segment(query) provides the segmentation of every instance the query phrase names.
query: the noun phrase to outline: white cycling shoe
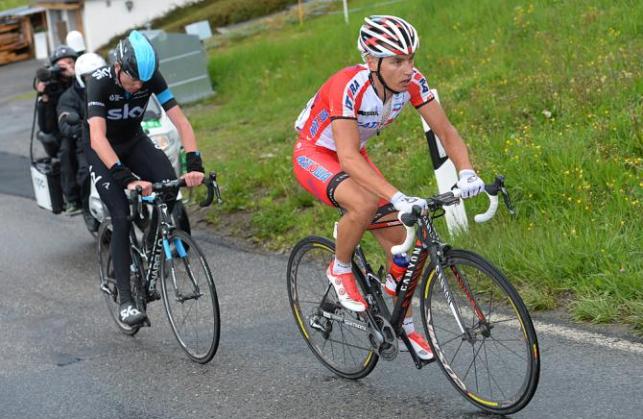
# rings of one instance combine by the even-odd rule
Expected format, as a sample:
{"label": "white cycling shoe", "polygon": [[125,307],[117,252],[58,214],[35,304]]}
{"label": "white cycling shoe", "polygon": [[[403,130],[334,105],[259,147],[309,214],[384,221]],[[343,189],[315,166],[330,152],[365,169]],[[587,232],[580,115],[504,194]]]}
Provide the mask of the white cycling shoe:
{"label": "white cycling shoe", "polygon": [[354,312],[362,312],[366,310],[367,304],[358,289],[355,278],[352,272],[341,274],[335,274],[332,269],[333,263],[332,260],[326,272],[327,278],[334,288],[340,303],[344,308]]}
{"label": "white cycling shoe", "polygon": [[[434,354],[433,354],[429,345],[425,338],[419,333],[417,331],[413,331],[407,335],[415,353],[419,358],[425,361],[429,361],[434,358]],[[400,338],[399,342],[399,346],[401,351],[407,351],[406,346]]]}

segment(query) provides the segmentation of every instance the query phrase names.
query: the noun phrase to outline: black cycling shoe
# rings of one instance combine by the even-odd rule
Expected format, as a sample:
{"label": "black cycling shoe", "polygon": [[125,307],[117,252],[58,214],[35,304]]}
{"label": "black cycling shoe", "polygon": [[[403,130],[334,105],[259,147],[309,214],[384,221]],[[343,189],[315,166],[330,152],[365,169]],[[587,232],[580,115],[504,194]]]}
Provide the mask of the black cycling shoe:
{"label": "black cycling shoe", "polygon": [[74,216],[80,214],[82,211],[82,205],[81,205],[77,203],[73,202],[67,204],[65,210],[65,214],[69,216]]}
{"label": "black cycling shoe", "polygon": [[138,309],[135,304],[131,302],[126,302],[128,303],[120,304],[119,311],[119,318],[121,322],[131,326],[137,325],[141,323],[147,319],[146,313]]}
{"label": "black cycling shoe", "polygon": [[155,286],[154,288],[150,288],[148,291],[148,300],[149,302],[153,301],[160,300],[161,296],[159,291],[158,291]]}

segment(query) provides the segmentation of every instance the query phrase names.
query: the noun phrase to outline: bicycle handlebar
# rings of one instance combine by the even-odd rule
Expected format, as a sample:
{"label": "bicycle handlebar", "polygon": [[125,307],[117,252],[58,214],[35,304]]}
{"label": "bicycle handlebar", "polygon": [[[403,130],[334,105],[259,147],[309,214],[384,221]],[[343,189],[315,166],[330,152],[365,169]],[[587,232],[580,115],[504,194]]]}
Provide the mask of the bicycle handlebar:
{"label": "bicycle handlebar", "polygon": [[[495,216],[498,206],[498,193],[502,194],[506,206],[511,215],[515,215],[515,211],[512,204],[507,190],[504,185],[504,176],[498,174],[494,183],[485,185],[485,192],[489,199],[489,206],[485,212],[474,216],[474,220],[478,223],[483,223],[488,221]],[[412,246],[415,240],[415,234],[418,220],[423,215],[420,206],[414,206],[412,213],[398,214],[398,218],[402,223],[406,230],[406,237],[402,244],[392,246],[391,250],[392,254],[400,254],[409,250]],[[434,211],[442,207],[460,203],[461,191],[455,187],[453,190],[427,199],[428,206],[430,211]]]}
{"label": "bicycle handlebar", "polygon": [[[216,196],[218,205],[222,203],[221,194],[216,178],[217,177],[216,172],[212,171],[208,176],[205,176],[201,184],[207,185],[207,197],[199,205],[202,207],[210,206]],[[152,184],[152,192],[157,194],[174,193],[181,187],[187,186],[184,177],[170,181],[157,182]],[[131,208],[129,221],[134,220],[142,211],[142,188],[138,185],[135,190],[130,192],[129,200]]]}

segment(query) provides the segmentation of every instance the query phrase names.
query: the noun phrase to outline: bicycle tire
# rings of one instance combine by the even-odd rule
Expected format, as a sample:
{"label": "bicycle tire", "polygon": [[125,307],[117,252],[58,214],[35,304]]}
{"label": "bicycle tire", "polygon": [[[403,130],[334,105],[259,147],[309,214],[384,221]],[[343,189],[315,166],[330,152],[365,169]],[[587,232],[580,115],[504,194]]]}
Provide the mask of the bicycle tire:
{"label": "bicycle tire", "polygon": [[[338,336],[345,339],[348,334],[357,337],[351,327],[345,327],[335,320],[320,317],[319,310],[323,303],[326,311],[331,306],[336,314],[348,315],[352,319],[360,320],[359,314],[346,310],[337,302],[335,292],[326,277],[326,270],[334,254],[335,244],[324,237],[310,236],[298,242],[290,254],[287,271],[287,281],[289,301],[297,326],[308,346],[322,364],[335,374],[348,379],[359,379],[368,375],[377,364],[379,356],[369,343],[366,332],[358,344],[342,344],[333,336]],[[348,361],[347,353],[351,356],[352,366],[340,365],[338,360],[334,359],[335,353],[334,343],[342,347],[341,354],[344,361]],[[356,358],[351,351],[358,351],[365,353]],[[312,328],[313,322],[324,329]],[[308,282],[315,282],[317,286],[310,286]],[[331,335],[338,330],[337,335]]]}
{"label": "bicycle tire", "polygon": [[175,226],[179,229],[191,235],[191,229],[189,217],[184,204],[179,200],[177,200],[172,210],[172,218]]}
{"label": "bicycle tire", "polygon": [[[109,289],[111,294],[108,294],[101,290],[103,296],[109,313],[120,331],[127,335],[134,336],[140,329],[141,325],[130,326],[120,321],[119,316],[119,312],[118,289],[116,285],[116,280],[114,276],[113,266],[110,246],[111,244],[111,222],[105,221],[100,226],[97,235],[97,252],[99,272],[99,284],[105,283]],[[137,281],[131,278],[130,284],[132,296],[136,302],[142,300],[139,296],[142,291]],[[138,267],[140,278],[143,278],[143,267],[139,256],[135,252],[131,252],[134,264]]]}
{"label": "bicycle tire", "polygon": [[[220,336],[220,316],[218,300],[215,285],[210,269],[203,253],[192,237],[182,230],[177,229],[172,232],[167,241],[168,248],[172,256],[168,260],[165,253],[160,254],[164,259],[161,271],[161,288],[164,306],[170,326],[180,346],[193,361],[204,364],[210,361],[214,356],[218,348]],[[195,337],[188,336],[188,330],[182,330],[182,326],[191,314],[195,306],[197,314],[200,307],[199,302],[209,305],[208,321],[202,325],[194,326]],[[199,344],[199,332],[208,333],[208,338],[204,340],[206,346],[200,349]],[[205,288],[209,293],[209,297],[203,298]],[[193,302],[186,311],[185,302]],[[179,316],[179,311],[183,311],[184,317]],[[199,285],[197,293],[194,284]],[[192,348],[193,341],[196,348]],[[186,293],[186,289],[192,290]]]}
{"label": "bicycle tire", "polygon": [[[443,372],[450,382],[467,400],[486,412],[497,414],[511,414],[523,409],[533,397],[539,381],[540,359],[537,339],[531,318],[522,300],[514,288],[500,271],[482,257],[470,251],[449,248],[444,255],[443,273],[450,289],[450,299],[444,295],[436,269],[432,265],[425,271],[421,290],[420,303],[423,327]],[[518,372],[516,376],[505,371],[495,376],[491,364],[497,360],[504,369],[514,363]],[[455,305],[462,316],[465,333],[461,332],[452,311]],[[508,350],[507,356],[489,356],[492,349]],[[514,393],[506,394],[508,382],[517,389]],[[454,332],[448,330],[448,325],[455,325]],[[479,370],[482,375],[486,369],[487,377],[479,377]],[[449,305],[449,301],[456,302],[454,306]]]}

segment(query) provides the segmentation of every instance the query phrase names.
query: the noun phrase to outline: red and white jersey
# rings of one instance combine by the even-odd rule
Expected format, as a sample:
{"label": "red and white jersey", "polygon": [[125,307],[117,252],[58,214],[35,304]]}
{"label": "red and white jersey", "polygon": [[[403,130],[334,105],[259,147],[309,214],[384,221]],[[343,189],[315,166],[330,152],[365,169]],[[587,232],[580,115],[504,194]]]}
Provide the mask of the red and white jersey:
{"label": "red and white jersey", "polygon": [[377,95],[370,79],[370,71],[366,65],[357,65],[340,70],[325,82],[317,93],[308,103],[295,122],[295,128],[299,133],[299,140],[336,151],[335,141],[332,134],[331,121],[335,119],[355,119],[358,125],[360,140],[360,149],[364,148],[366,143],[369,138],[376,135],[381,128],[391,123],[400,113],[405,104],[409,101],[417,108],[429,102],[434,99],[425,77],[416,68],[406,91],[394,94],[385,105]]}

